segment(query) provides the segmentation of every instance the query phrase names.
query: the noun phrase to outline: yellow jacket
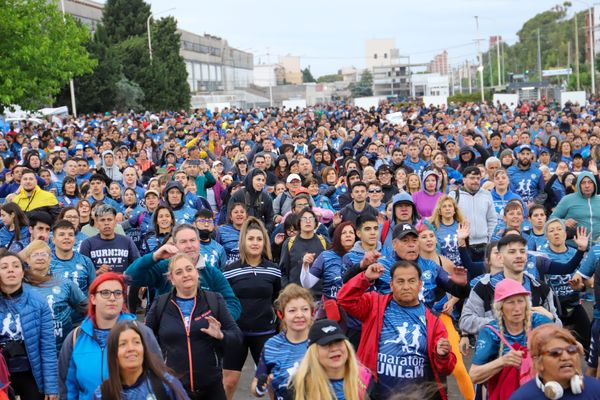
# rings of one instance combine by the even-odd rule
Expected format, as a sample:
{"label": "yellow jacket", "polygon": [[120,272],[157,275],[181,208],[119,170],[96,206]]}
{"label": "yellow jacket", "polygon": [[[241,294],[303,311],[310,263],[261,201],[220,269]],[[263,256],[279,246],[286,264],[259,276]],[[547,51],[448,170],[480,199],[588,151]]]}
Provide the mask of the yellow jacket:
{"label": "yellow jacket", "polygon": [[27,194],[23,188],[21,188],[17,195],[11,200],[18,205],[25,212],[31,211],[38,208],[43,207],[50,207],[58,205],[58,201],[53,193],[43,190],[37,185],[30,198]]}

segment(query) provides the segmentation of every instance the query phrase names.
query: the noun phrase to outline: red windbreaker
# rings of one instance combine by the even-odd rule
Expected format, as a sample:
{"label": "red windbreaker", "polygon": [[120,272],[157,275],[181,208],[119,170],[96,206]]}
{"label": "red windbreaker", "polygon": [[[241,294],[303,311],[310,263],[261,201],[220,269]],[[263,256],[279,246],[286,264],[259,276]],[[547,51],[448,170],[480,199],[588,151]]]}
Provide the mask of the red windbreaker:
{"label": "red windbreaker", "polygon": [[[392,294],[384,295],[374,292],[364,292],[373,284],[366,279],[364,272],[359,274],[343,285],[337,295],[338,304],[350,314],[362,322],[362,332],[357,355],[360,361],[373,372],[376,380],[378,379],[377,372],[377,361],[379,344],[383,323],[384,312],[388,304],[392,299]],[[440,357],[435,351],[437,342],[442,338],[449,338],[446,329],[442,321],[427,308],[426,309],[427,351],[435,379],[443,400],[448,399],[440,376],[451,374],[457,362],[456,357],[451,350],[446,357]]]}

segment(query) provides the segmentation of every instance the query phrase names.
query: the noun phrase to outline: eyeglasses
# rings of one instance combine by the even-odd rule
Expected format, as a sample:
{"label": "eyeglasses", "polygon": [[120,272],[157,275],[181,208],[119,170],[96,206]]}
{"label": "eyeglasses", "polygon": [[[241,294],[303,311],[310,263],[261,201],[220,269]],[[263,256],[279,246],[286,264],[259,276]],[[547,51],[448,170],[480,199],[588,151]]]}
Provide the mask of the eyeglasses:
{"label": "eyeglasses", "polygon": [[195,220],[195,222],[199,224],[210,224],[214,222],[212,219],[199,219],[201,218]]}
{"label": "eyeglasses", "polygon": [[96,292],[104,299],[109,299],[113,294],[115,298],[115,299],[119,299],[123,297],[124,291],[120,290],[111,291],[107,289]]}
{"label": "eyeglasses", "polygon": [[33,258],[45,258],[49,257],[49,254],[46,252],[33,252],[35,253],[31,253],[30,257]]}
{"label": "eyeglasses", "polygon": [[556,358],[560,357],[563,353],[565,350],[568,354],[573,355],[579,353],[579,349],[577,345],[572,344],[563,348],[558,347],[550,349],[541,353],[543,355],[548,355],[554,358]]}
{"label": "eyeglasses", "polygon": [[382,191],[382,189],[369,189],[368,192],[371,193],[381,193]]}
{"label": "eyeglasses", "polygon": [[315,218],[313,217],[302,217],[301,220],[303,222],[311,222],[315,221]]}
{"label": "eyeglasses", "polygon": [[294,206],[296,207],[305,208],[303,207],[308,207],[309,204],[307,203],[298,203]]}

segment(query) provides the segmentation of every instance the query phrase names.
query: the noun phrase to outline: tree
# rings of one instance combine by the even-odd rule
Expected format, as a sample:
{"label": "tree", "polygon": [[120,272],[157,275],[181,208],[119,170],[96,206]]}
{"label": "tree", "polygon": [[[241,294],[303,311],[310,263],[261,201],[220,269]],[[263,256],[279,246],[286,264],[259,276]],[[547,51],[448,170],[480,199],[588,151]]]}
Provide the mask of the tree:
{"label": "tree", "polygon": [[302,74],[303,82],[306,83],[316,82],[309,68],[310,67],[308,67],[303,70],[302,69]]}
{"label": "tree", "polygon": [[319,83],[330,83],[343,80],[343,76],[340,74],[330,74],[328,75],[324,75],[318,78],[317,81]]}
{"label": "tree", "polygon": [[362,73],[360,81],[356,83],[351,83],[350,88],[353,97],[357,97],[372,96],[374,91],[372,90],[373,84],[373,77],[369,70],[364,70],[364,72]]}
{"label": "tree", "polygon": [[64,17],[54,2],[43,0],[3,0],[0,6],[0,66],[0,112],[9,105],[17,104],[26,109],[34,109],[52,102],[52,97],[59,93],[62,87],[68,82],[69,78],[91,72],[96,63],[89,55],[84,45],[89,39],[89,32],[69,16]]}
{"label": "tree", "polygon": [[102,22],[106,29],[110,43],[118,43],[134,36],[142,36],[146,35],[147,29],[147,19],[151,13],[151,9],[149,4],[142,0],[107,0],[104,9]]}
{"label": "tree", "polygon": [[144,108],[141,102],[144,100],[144,93],[138,84],[129,80],[123,75],[121,75],[121,79],[116,84],[115,109],[120,112],[127,112],[130,110],[140,111]]}

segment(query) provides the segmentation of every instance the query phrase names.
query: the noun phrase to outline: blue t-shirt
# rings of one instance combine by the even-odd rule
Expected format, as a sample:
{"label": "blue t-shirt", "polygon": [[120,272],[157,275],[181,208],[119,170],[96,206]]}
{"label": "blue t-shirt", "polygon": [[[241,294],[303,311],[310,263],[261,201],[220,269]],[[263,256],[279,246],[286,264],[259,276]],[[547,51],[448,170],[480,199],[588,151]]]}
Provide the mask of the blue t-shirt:
{"label": "blue t-shirt", "polygon": [[449,225],[440,224],[439,228],[436,231],[437,240],[440,248],[440,253],[450,259],[455,265],[459,266],[463,266],[460,256],[458,248],[458,240],[457,235],[458,223],[456,220],[453,224]]}
{"label": "blue t-shirt", "polygon": [[50,271],[55,275],[72,281],[77,284],[78,288],[87,296],[89,287],[96,277],[95,268],[90,258],[74,251],[72,258],[68,260],[59,259],[53,250],[50,266]]}
{"label": "blue t-shirt", "polygon": [[324,296],[330,299],[335,299],[338,291],[342,285],[341,269],[342,265],[342,257],[332,250],[328,250],[321,253],[316,259],[309,269],[310,274],[322,280],[323,284],[322,292]]}
{"label": "blue t-shirt", "polygon": [[[573,306],[579,303],[577,294],[568,283],[572,278],[574,274],[556,275],[547,274],[545,275],[546,281],[551,287],[553,291],[558,297],[559,299],[574,298],[575,302]],[[569,262],[578,250],[568,246],[566,251],[559,253],[552,250],[547,246],[545,246],[539,251],[545,254],[551,259],[556,262],[565,263]]]}
{"label": "blue t-shirt", "polygon": [[130,238],[116,233],[114,238],[110,240],[104,240],[99,235],[93,236],[83,241],[81,245],[80,252],[91,259],[97,270],[101,265],[105,264],[111,267],[111,272],[123,273],[127,267],[140,257],[139,250]]}
{"label": "blue t-shirt", "polygon": [[194,308],[195,302],[195,298],[185,299],[179,297],[175,297],[175,300],[178,306],[183,317],[185,327],[188,328],[190,324],[190,318],[192,314]]}
{"label": "blue t-shirt", "polygon": [[338,400],[345,400],[344,390],[344,381],[343,379],[340,379],[336,380],[330,380],[330,382],[334,391],[335,399]]}
{"label": "blue t-shirt", "polygon": [[296,371],[308,347],[308,340],[298,343],[293,343],[288,340],[284,332],[280,333],[268,339],[264,346],[255,376],[258,378],[265,373],[266,375],[273,374],[273,379],[271,385],[275,394],[276,400],[283,400],[289,398],[288,386],[290,382],[290,378]]}
{"label": "blue t-shirt", "polygon": [[433,376],[427,350],[427,339],[425,305],[421,303],[413,307],[402,307],[395,300],[391,300],[384,312],[382,329],[379,341],[378,352],[377,372],[379,379],[377,386],[378,397],[385,398],[399,391],[403,387],[431,380]]}
{"label": "blue t-shirt", "polygon": [[[499,354],[501,340],[499,336],[486,326],[484,326],[480,331],[477,341],[475,353],[472,360],[472,364],[479,365],[483,365],[498,358]],[[526,332],[524,331],[516,335],[511,335],[505,328],[504,332],[504,336],[509,343],[518,343],[523,346],[527,346],[526,337]],[[553,321],[544,315],[533,313],[532,316],[532,329],[544,324],[553,323]],[[499,331],[499,326],[497,321],[493,321],[488,325],[490,325]],[[507,346],[503,346],[503,354],[506,354],[510,350]]]}
{"label": "blue t-shirt", "polygon": [[227,265],[239,260],[239,243],[240,231],[236,229],[230,224],[226,224],[219,227],[216,233],[216,241],[223,246],[225,250],[227,258]]}
{"label": "blue t-shirt", "polygon": [[211,238],[210,242],[201,242],[200,252],[204,260],[206,266],[214,267],[222,271],[225,267],[227,263],[227,257],[226,252],[223,246],[216,241]]}
{"label": "blue t-shirt", "polygon": [[[60,278],[54,278],[37,286],[30,285],[31,290],[40,295],[40,297],[46,300],[52,314],[54,335],[56,340],[57,352],[59,352],[65,337],[72,330],[73,326],[72,316],[76,307],[86,300],[86,297],[75,283],[71,280]],[[80,310],[80,315],[84,314]]]}

